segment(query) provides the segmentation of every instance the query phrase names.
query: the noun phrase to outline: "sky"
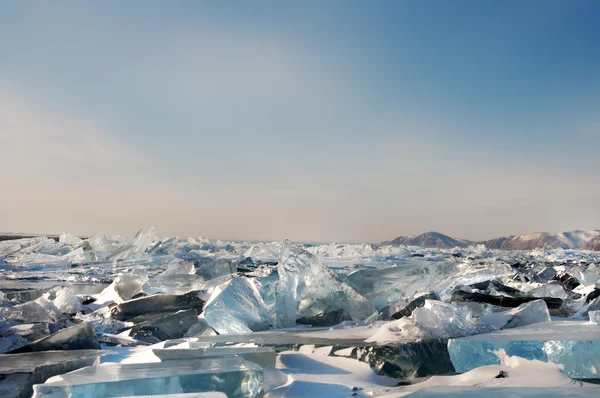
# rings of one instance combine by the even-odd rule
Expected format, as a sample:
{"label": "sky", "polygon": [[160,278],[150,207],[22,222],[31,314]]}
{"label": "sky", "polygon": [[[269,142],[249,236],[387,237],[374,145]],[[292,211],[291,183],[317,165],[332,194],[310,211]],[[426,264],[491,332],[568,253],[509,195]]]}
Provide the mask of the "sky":
{"label": "sky", "polygon": [[155,224],[158,234],[244,240],[291,240],[315,242],[376,242],[432,230],[472,240],[532,232],[600,228],[600,23],[600,1],[411,1],[276,1],[240,2],[216,1],[1,2],[0,12],[0,232],[131,234]]}

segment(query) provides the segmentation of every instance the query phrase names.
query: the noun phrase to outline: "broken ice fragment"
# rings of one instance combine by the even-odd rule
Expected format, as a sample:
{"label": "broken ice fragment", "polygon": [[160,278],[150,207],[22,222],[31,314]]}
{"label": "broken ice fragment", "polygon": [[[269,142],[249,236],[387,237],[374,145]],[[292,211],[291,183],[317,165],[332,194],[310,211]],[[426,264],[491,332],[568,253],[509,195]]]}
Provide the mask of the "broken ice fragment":
{"label": "broken ice fragment", "polygon": [[121,303],[111,309],[112,316],[117,320],[139,322],[163,316],[180,310],[195,309],[200,313],[205,303],[204,297],[206,292],[198,291],[194,291],[182,295],[158,294],[135,299]]}
{"label": "broken ice fragment", "polygon": [[131,300],[134,297],[143,292],[143,286],[148,280],[146,273],[138,272],[139,273],[122,274],[115,278],[111,284],[102,291],[99,297],[94,304],[95,308],[103,304],[114,303],[119,304],[125,301]]}
{"label": "broken ice fragment", "polygon": [[0,319],[4,319],[10,321],[26,323],[43,322],[54,322],[54,318],[41,306],[35,302],[29,302],[24,304],[18,305],[11,307],[0,308]]}
{"label": "broken ice fragment", "polygon": [[10,352],[12,353],[21,353],[42,351],[61,350],[99,349],[100,347],[96,337],[94,326],[90,323],[84,322],[84,323],[65,329],[24,346]]}
{"label": "broken ice fragment", "polygon": [[529,325],[531,324],[551,321],[550,315],[546,303],[542,300],[537,300],[522,304],[518,307],[512,310],[504,312],[500,312],[484,315],[478,318],[480,322],[493,326],[496,329],[506,329]]}
{"label": "broken ice fragment", "polygon": [[194,274],[196,271],[193,263],[179,259],[174,259],[169,264],[167,270],[156,276],[149,281],[149,285],[160,290],[168,293],[177,294],[185,293],[194,290],[198,290],[202,287],[204,280]]}
{"label": "broken ice fragment", "polygon": [[354,290],[347,284],[339,280],[335,274],[312,254],[287,241],[282,247],[278,264],[279,284],[276,299],[276,323],[278,327],[290,327],[295,326],[297,318],[309,318],[341,310],[344,320],[360,321],[376,317],[377,313],[372,304]]}
{"label": "broken ice fragment", "polygon": [[597,325],[600,325],[600,311],[590,311],[588,312],[589,318],[591,323],[593,323]]}
{"label": "broken ice fragment", "polygon": [[243,277],[233,279],[216,289],[208,302],[204,311],[204,318],[209,325],[220,334],[239,334],[265,330],[269,328],[271,324],[271,320],[262,298],[255,284],[250,278]]}
{"label": "broken ice fragment", "polygon": [[62,312],[66,314],[74,314],[79,312],[83,310],[83,306],[80,300],[73,293],[68,287],[63,287],[50,292],[50,297],[54,296],[52,301],[55,306]]}
{"label": "broken ice fragment", "polygon": [[198,315],[195,309],[182,311],[169,315],[137,324],[131,329],[130,336],[135,339],[144,342],[153,344],[162,341],[172,339],[182,338],[187,331],[195,324],[197,323]]}
{"label": "broken ice fragment", "polygon": [[411,316],[416,326],[424,332],[426,336],[437,338],[449,338],[453,337],[464,336],[491,331],[493,329],[486,325],[481,324],[478,320],[473,317],[470,310],[466,307],[454,305],[433,300],[426,300],[424,306],[417,308],[413,311]]}
{"label": "broken ice fragment", "polygon": [[569,296],[563,287],[557,282],[552,282],[554,283],[549,283],[533,289],[529,292],[532,296],[537,297],[549,297],[558,298],[564,300],[566,300]]}
{"label": "broken ice fragment", "polygon": [[148,396],[174,393],[221,392],[232,398],[256,397],[262,388],[263,378],[262,368],[254,363],[238,358],[229,358],[194,359],[170,361],[166,367],[165,363],[119,364],[88,367],[59,376],[53,377],[43,384],[35,384],[33,398],[39,398],[49,396],[56,398],[97,398],[123,396]]}
{"label": "broken ice fragment", "polygon": [[397,306],[393,303],[389,306],[381,310],[381,312],[384,317],[386,316],[392,319],[399,319],[410,316],[415,309],[424,306],[426,300],[435,300],[439,301],[440,299],[437,293],[431,292],[423,295],[420,295],[413,299],[407,304]]}
{"label": "broken ice fragment", "polygon": [[562,307],[563,303],[562,299],[551,297],[517,297],[495,296],[473,292],[466,292],[462,290],[454,290],[452,294],[452,301],[457,302],[472,302],[485,303],[503,307],[509,307],[514,308],[524,303],[541,299],[545,301],[549,309],[558,309]]}

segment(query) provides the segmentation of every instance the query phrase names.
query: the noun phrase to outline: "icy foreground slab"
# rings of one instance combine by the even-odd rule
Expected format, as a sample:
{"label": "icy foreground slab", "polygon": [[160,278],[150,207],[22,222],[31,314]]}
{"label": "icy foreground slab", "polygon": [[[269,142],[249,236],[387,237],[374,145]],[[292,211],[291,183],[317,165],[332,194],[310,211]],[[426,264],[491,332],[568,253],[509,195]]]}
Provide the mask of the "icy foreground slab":
{"label": "icy foreground slab", "polygon": [[[313,324],[320,318],[330,318],[334,321],[330,326],[344,320],[359,321],[377,317],[377,312],[371,303],[359,294],[347,284],[339,280],[333,271],[319,261],[317,257],[297,246],[286,241],[281,250],[279,262],[277,267],[280,280],[276,296],[276,327],[294,327],[299,319],[311,319]],[[304,321],[300,323],[308,323]]]}
{"label": "icy foreground slab", "polygon": [[92,365],[98,356],[102,355],[103,352],[99,350],[79,350],[75,351],[52,351],[29,353],[0,355],[0,395],[4,398],[30,398],[33,392],[33,385],[44,382],[50,377],[72,371],[83,367]]}
{"label": "icy foreground slab", "polygon": [[50,379],[44,384],[35,384],[33,397],[38,398],[50,396],[54,398],[98,398],[109,397],[210,392],[221,392],[230,397],[256,397],[262,387],[263,379],[262,367],[239,358],[221,358],[219,359],[199,359],[172,361],[166,363],[120,364],[88,367]]}
{"label": "icy foreground slab", "polygon": [[206,307],[204,311],[204,318],[209,325],[220,334],[240,334],[266,330],[271,326],[271,319],[264,302],[256,286],[252,280],[244,277],[233,279],[216,289]]}
{"label": "icy foreground slab", "polygon": [[598,378],[600,373],[600,326],[587,322],[563,321],[560,322],[537,323],[533,325],[449,340],[448,347],[451,360],[458,373],[466,372],[481,366],[496,364],[500,363],[498,356],[492,351],[505,350],[508,355],[554,363],[563,365],[565,374],[573,378]]}
{"label": "icy foreground slab", "polygon": [[274,349],[269,347],[212,347],[210,348],[172,349],[152,349],[153,352],[162,362],[174,360],[223,357],[238,356],[248,361],[253,362],[264,368],[268,367],[275,368],[276,360],[276,353]]}

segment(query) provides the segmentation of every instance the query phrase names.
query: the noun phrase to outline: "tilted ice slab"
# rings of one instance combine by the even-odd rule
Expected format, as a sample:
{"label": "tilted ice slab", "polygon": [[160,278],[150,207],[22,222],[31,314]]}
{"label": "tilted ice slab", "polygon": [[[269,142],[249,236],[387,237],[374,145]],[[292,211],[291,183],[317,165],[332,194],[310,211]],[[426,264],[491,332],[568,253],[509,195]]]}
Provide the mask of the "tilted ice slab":
{"label": "tilted ice slab", "polygon": [[271,326],[271,319],[264,302],[254,282],[248,278],[243,277],[239,278],[234,278],[225,284],[218,287],[213,293],[204,310],[204,318],[209,325],[220,334],[240,334],[266,330]]}
{"label": "tilted ice slab", "polygon": [[560,364],[564,366],[564,372],[571,378],[600,378],[600,326],[589,322],[561,321],[557,322],[537,323],[532,325],[483,334],[449,340],[448,347],[451,359],[458,373],[466,372],[481,366],[501,363],[494,351],[504,349],[508,355]]}
{"label": "tilted ice slab", "polygon": [[49,396],[56,398],[92,398],[187,393],[216,391],[225,393],[229,397],[256,397],[263,384],[263,369],[254,363],[238,358],[212,358],[171,361],[167,365],[163,363],[121,364],[88,367],[63,375],[50,378],[45,384],[35,384],[33,398],[39,398]]}

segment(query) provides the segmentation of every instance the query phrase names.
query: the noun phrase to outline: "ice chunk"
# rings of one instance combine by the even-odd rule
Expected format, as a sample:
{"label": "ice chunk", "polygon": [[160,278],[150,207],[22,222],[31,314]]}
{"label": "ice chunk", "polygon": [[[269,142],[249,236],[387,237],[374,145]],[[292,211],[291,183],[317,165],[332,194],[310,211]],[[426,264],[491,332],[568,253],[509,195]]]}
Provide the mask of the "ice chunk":
{"label": "ice chunk", "polygon": [[180,310],[195,309],[200,312],[204,306],[205,302],[205,292],[199,291],[193,291],[182,295],[160,294],[143,297],[121,303],[111,309],[112,317],[118,320],[138,322],[163,316]]}
{"label": "ice chunk", "polygon": [[29,340],[17,334],[11,334],[13,335],[8,335],[0,337],[0,355],[20,348],[28,344],[29,344]]}
{"label": "ice chunk", "polygon": [[20,304],[35,300],[43,295],[43,291],[36,289],[29,290],[21,290],[13,292],[9,292],[5,294],[6,298],[14,303]]}
{"label": "ice chunk", "polygon": [[33,398],[51,396],[55,398],[96,398],[123,396],[148,396],[160,394],[207,392],[221,392],[230,397],[256,397],[261,390],[263,381],[263,370],[254,363],[237,358],[197,359],[169,361],[167,366],[163,363],[119,364],[89,367],[49,379],[45,384],[35,384]]}
{"label": "ice chunk", "polygon": [[474,292],[468,292],[459,289],[452,292],[452,302],[473,302],[484,303],[502,307],[514,308],[524,303],[541,299],[545,301],[549,309],[560,309],[563,305],[563,300],[558,298],[548,297],[518,297],[496,296]]}
{"label": "ice chunk", "polygon": [[590,311],[588,312],[589,318],[591,323],[593,323],[597,325],[600,325],[600,311]]}
{"label": "ice chunk", "polygon": [[566,300],[569,296],[565,290],[557,281],[553,283],[549,283],[539,287],[533,289],[528,292],[535,297],[552,297],[561,299]]}
{"label": "ice chunk", "polygon": [[4,337],[12,335],[18,335],[24,338],[29,342],[33,341],[38,340],[51,334],[58,331],[58,326],[54,324],[48,323],[36,323],[32,324],[24,324],[14,325],[5,329],[1,328],[0,335]]}
{"label": "ice chunk", "polygon": [[68,287],[63,287],[58,289],[54,292],[49,293],[54,296],[53,302],[56,307],[62,312],[66,314],[72,314],[80,312],[83,310],[83,306],[81,302],[73,293]]}
{"label": "ice chunk", "polygon": [[419,295],[411,300],[407,303],[393,303],[389,306],[385,308],[381,311],[383,318],[399,319],[410,316],[415,309],[424,306],[426,300],[440,300],[439,296],[434,292],[430,292],[426,294]]}
{"label": "ice chunk", "polygon": [[190,328],[185,334],[184,337],[192,337],[209,336],[213,336],[217,334],[212,327],[208,324],[204,318],[199,318],[197,322],[193,325]]}
{"label": "ice chunk", "polygon": [[457,372],[464,373],[480,366],[499,364],[501,360],[492,352],[502,349],[510,356],[516,356],[528,359],[535,359],[545,362],[552,362],[564,365],[564,373],[573,378],[597,378],[600,367],[600,328],[596,325],[589,322],[564,321],[560,322],[538,323],[522,327],[454,339],[449,340],[448,347],[452,362]]}
{"label": "ice chunk", "polygon": [[172,339],[182,338],[187,331],[195,324],[197,323],[198,315],[195,309],[192,309],[184,311],[180,311],[176,313],[159,318],[140,323],[134,326],[131,331],[130,336],[137,340],[153,344],[162,341]]}
{"label": "ice chunk", "polygon": [[426,292],[431,290],[434,284],[434,279],[437,279],[438,284],[441,282],[439,278],[449,270],[454,269],[454,265],[449,263],[439,264],[435,264],[420,260],[411,259],[408,263],[399,265],[392,267],[373,269],[362,269],[352,272],[344,278],[344,282],[348,283],[354,290],[372,302],[377,309],[381,309],[393,302],[401,300],[414,295],[420,292]]}
{"label": "ice chunk", "polygon": [[518,307],[510,311],[487,314],[479,317],[479,321],[492,326],[496,329],[506,329],[529,325],[534,323],[551,322],[550,314],[546,304],[543,300],[536,300],[522,304]]}
{"label": "ice chunk", "polygon": [[334,273],[313,255],[293,244],[286,242],[282,248],[278,265],[279,283],[276,299],[276,323],[278,327],[288,327],[295,326],[297,318],[308,318],[338,311],[343,311],[344,319],[359,321],[376,317],[377,313],[372,304],[345,283],[340,281]]}
{"label": "ice chunk", "polygon": [[69,328],[64,329],[27,345],[10,352],[13,353],[19,353],[58,350],[71,350],[94,349],[99,349],[100,347],[96,337],[94,326],[90,323],[86,322]]}
{"label": "ice chunk", "polygon": [[206,306],[203,316],[210,326],[220,334],[234,334],[249,333],[253,331],[261,331],[269,328],[271,324],[271,319],[260,294],[255,284],[250,278],[243,277],[233,279],[216,289]]}
{"label": "ice chunk", "polygon": [[18,305],[12,307],[0,308],[0,319],[4,319],[10,321],[25,323],[46,322],[54,322],[56,321],[55,317],[39,304],[33,301],[24,304]]}
{"label": "ice chunk", "polygon": [[191,262],[178,259],[174,259],[169,264],[167,270],[156,276],[149,281],[149,285],[162,291],[173,294],[180,294],[195,290],[201,289],[205,284],[204,279],[196,275],[196,270],[194,264]]}
{"label": "ice chunk", "polygon": [[80,238],[70,233],[62,233],[59,238],[59,242],[68,244],[72,246],[78,246],[82,244],[83,240]]}
{"label": "ice chunk", "polygon": [[224,259],[217,259],[210,257],[199,256],[194,258],[193,261],[196,275],[200,277],[206,281],[220,278],[224,278],[223,281],[232,277],[237,273],[237,265]]}
{"label": "ice chunk", "polygon": [[270,347],[212,347],[208,348],[174,349],[153,349],[154,354],[159,357],[162,362],[166,361],[186,359],[207,358],[234,356],[238,356],[248,361],[253,362],[264,368],[267,367],[275,368],[276,364],[276,353],[274,349]]}
{"label": "ice chunk", "polygon": [[143,286],[148,280],[147,274],[137,271],[139,272],[128,274],[122,274],[115,278],[111,284],[103,290],[95,303],[95,306],[99,306],[103,304],[114,303],[118,304],[130,300],[141,293],[143,293]]}
{"label": "ice chunk", "polygon": [[155,227],[151,226],[145,233],[141,230],[135,235],[134,240],[135,240],[134,245],[136,247],[136,251],[141,253],[147,250],[151,245],[155,238]]}
{"label": "ice chunk", "polygon": [[0,355],[0,392],[3,398],[27,398],[32,396],[34,384],[43,383],[47,378],[75,370],[83,367],[92,365],[96,358],[103,353],[99,350],[78,350],[76,351],[52,351],[31,353]]}
{"label": "ice chunk", "polygon": [[446,340],[433,340],[431,341],[413,342],[380,346],[352,347],[348,349],[336,350],[333,355],[357,359],[370,365],[371,369],[379,375],[383,375],[399,379],[409,379],[456,373],[452,364],[448,352]]}
{"label": "ice chunk", "polygon": [[426,336],[437,338],[449,338],[453,337],[464,336],[491,331],[493,329],[486,325],[481,324],[478,320],[473,317],[469,308],[462,306],[458,306],[433,300],[426,300],[424,306],[415,309],[411,316],[416,326],[423,331]]}

